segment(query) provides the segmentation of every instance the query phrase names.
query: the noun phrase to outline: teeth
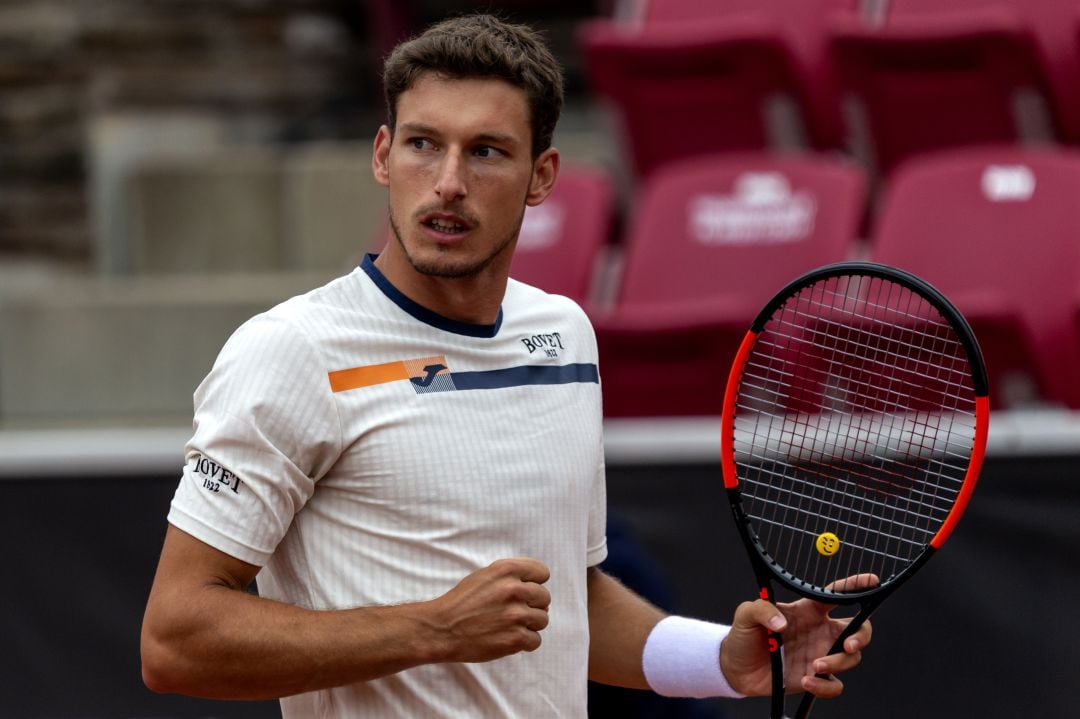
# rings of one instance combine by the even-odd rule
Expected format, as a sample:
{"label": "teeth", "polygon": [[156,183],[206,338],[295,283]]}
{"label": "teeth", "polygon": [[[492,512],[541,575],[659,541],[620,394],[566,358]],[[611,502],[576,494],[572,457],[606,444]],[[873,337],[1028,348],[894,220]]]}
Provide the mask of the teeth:
{"label": "teeth", "polygon": [[435,229],[442,232],[454,233],[464,231],[464,226],[460,224],[452,222],[436,219],[432,219],[429,224]]}

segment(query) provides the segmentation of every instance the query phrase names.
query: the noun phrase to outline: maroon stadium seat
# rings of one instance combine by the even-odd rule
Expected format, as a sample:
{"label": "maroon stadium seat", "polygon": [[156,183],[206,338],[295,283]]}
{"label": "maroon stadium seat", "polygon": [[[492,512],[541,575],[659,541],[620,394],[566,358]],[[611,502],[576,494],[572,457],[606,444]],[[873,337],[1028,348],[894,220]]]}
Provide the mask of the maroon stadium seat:
{"label": "maroon stadium seat", "polygon": [[616,210],[614,188],[610,178],[600,169],[564,166],[548,199],[539,206],[527,208],[511,268],[511,276],[552,293],[565,295],[583,304],[589,301],[599,253],[612,238]]}
{"label": "maroon stadium seat", "polygon": [[1080,142],[1080,93],[1076,92],[1080,84],[1080,47],[1078,43],[1078,30],[1080,26],[1080,5],[1073,0],[1013,0],[1025,15],[1033,29],[1048,80],[1049,105],[1064,139],[1071,143]]}
{"label": "maroon stadium seat", "polygon": [[789,280],[813,267],[849,258],[856,241],[867,189],[863,173],[853,165],[819,157],[756,154],[707,156],[676,163],[659,170],[643,185],[625,242],[625,260],[616,300],[606,313],[593,312],[599,346],[606,416],[719,415],[723,390],[736,347],[765,301]]}
{"label": "maroon stadium seat", "polygon": [[1076,290],[1080,285],[1080,248],[1076,228],[1080,227],[1080,153],[1007,147],[942,152],[905,164],[888,183],[872,242],[872,259],[906,269],[926,279],[949,297],[968,318],[984,350],[990,377],[992,406],[1003,408],[1040,400],[1080,409],[1080,332],[1076,320]]}
{"label": "maroon stadium seat", "polygon": [[[891,0],[884,25],[872,28],[834,17],[830,31],[835,62],[844,93],[859,100],[877,169],[887,174],[902,160],[918,153],[953,147],[1016,141],[1031,135],[1059,136],[1061,121],[1053,107],[1048,71],[1035,26],[1022,4],[970,0],[942,3],[938,0]],[[1049,112],[1024,112],[1019,109],[1025,97],[1041,98]],[[1031,130],[1042,125],[1049,126],[1044,130]]]}
{"label": "maroon stadium seat", "polygon": [[809,85],[805,92],[805,112],[811,138],[818,147],[838,147],[844,142],[846,132],[841,114],[837,84],[828,45],[827,28],[829,19],[833,17],[847,18],[854,22],[862,22],[859,0],[725,0],[719,3],[714,0],[653,0],[641,3],[640,22],[646,25],[674,22],[699,22],[706,19],[733,18],[744,15],[766,18],[779,25],[783,36]]}
{"label": "maroon stadium seat", "polygon": [[[827,11],[854,7],[855,0],[786,0],[726,2],[722,4],[676,0],[648,3],[634,21],[599,19],[584,24],[579,35],[586,72],[594,90],[612,103],[622,123],[635,174],[644,177],[665,162],[712,152],[765,149],[786,145],[807,145],[819,148],[839,147],[844,141],[844,128],[824,34]],[[786,114],[777,99],[786,99],[795,112]]]}

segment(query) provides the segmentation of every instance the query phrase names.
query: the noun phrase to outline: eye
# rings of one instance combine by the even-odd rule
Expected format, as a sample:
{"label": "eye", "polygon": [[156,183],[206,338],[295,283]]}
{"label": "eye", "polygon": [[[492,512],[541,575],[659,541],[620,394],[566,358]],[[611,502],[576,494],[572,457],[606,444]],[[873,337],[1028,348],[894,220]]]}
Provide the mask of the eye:
{"label": "eye", "polygon": [[504,154],[502,151],[497,148],[487,145],[476,146],[473,152],[479,158],[486,159],[495,158]]}
{"label": "eye", "polygon": [[426,138],[419,137],[408,138],[407,142],[409,146],[416,150],[427,150],[434,149],[434,144]]}

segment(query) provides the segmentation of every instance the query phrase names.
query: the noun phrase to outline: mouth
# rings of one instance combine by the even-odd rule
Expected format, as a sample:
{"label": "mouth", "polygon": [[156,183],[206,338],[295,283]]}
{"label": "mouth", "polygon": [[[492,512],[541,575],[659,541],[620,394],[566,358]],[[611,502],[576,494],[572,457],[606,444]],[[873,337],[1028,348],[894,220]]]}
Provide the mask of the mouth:
{"label": "mouth", "polygon": [[470,230],[471,226],[469,222],[455,215],[445,214],[440,214],[427,215],[421,219],[421,224],[441,236],[456,237],[464,234]]}

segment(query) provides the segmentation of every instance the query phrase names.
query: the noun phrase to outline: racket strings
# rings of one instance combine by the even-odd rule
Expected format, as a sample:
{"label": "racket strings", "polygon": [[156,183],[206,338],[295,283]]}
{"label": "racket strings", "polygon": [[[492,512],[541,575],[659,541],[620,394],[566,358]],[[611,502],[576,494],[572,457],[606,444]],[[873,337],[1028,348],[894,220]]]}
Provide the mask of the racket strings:
{"label": "racket strings", "polygon": [[[965,349],[950,324],[918,293],[886,279],[859,276],[830,278],[811,285],[786,302],[766,324],[745,365],[736,406],[735,447],[748,519],[764,549],[785,571],[819,590],[842,578],[872,571],[885,583],[917,558],[946,518],[959,492],[971,452],[975,423],[971,373]],[[835,547],[821,547],[821,539],[835,537]]]}
{"label": "racket strings", "polygon": [[[841,496],[816,496],[812,491],[821,485],[806,484],[802,490],[796,489],[791,490],[786,497],[782,497],[771,500],[765,496],[754,494],[752,490],[746,493],[752,498],[777,502],[792,500],[797,502],[786,508],[796,511],[813,511],[816,504],[818,511],[825,511],[832,506],[835,501],[851,494],[858,487],[854,483],[837,480],[838,484],[843,485]],[[861,507],[850,509],[851,518],[864,521],[856,523],[839,519],[838,523],[853,527],[859,527],[875,520],[877,516],[874,512],[892,509],[887,503],[868,498]],[[912,523],[903,526],[914,533],[920,531],[931,534],[926,528],[926,523],[932,523],[937,517],[930,512],[921,512],[916,509],[910,511]],[[937,495],[927,495],[933,500],[937,500]],[[947,490],[956,495],[956,490]],[[898,519],[896,524],[904,524]]]}
{"label": "racket strings", "polygon": [[[934,374],[935,379],[945,385],[949,385],[955,393],[969,388],[970,382],[970,376],[963,368],[949,369],[926,366],[925,370]],[[897,389],[894,395],[895,401],[900,402],[904,398],[905,392],[919,387],[921,385],[901,377],[893,378],[897,385]],[[910,357],[900,352],[892,351],[870,361],[883,367],[888,367],[890,363]],[[850,351],[838,349],[833,362],[838,363],[844,361],[867,361]],[[818,373],[827,380],[831,375],[821,368],[809,367],[805,372]],[[850,380],[851,384],[859,385],[859,380],[855,378]],[[814,330],[824,336],[828,336],[821,330]],[[912,368],[917,369],[914,362]],[[864,390],[868,384],[864,382]],[[767,344],[769,340],[762,340]],[[831,389],[840,389],[838,386]]]}
{"label": "racket strings", "polygon": [[[880,340],[885,339],[890,345],[898,339],[891,330],[883,332],[881,327],[873,327],[877,333],[869,336],[875,340],[871,345],[869,353],[863,346],[855,345],[854,352],[850,351],[852,342],[851,331],[847,329],[836,333],[843,343],[833,343],[834,347],[839,350],[838,358],[830,361],[830,371],[843,379],[848,388],[847,393],[864,391],[865,387],[851,388],[855,376],[848,369],[856,366],[853,362],[853,355],[865,354],[869,367],[869,371],[875,377],[890,377],[887,373],[881,374],[877,364],[893,362],[894,358],[888,356],[889,352],[885,349],[886,357],[882,358],[882,348],[888,346]],[[888,509],[878,515],[884,520],[890,520],[899,525],[893,527],[881,526],[881,522],[871,522],[864,525],[869,532],[868,536],[879,539],[883,536],[888,538],[898,536],[897,528],[903,529],[911,525],[901,519],[894,510]],[[911,410],[906,404],[895,402],[900,393],[895,386],[895,381],[885,385],[887,392],[879,392],[879,399],[884,399],[886,403],[894,406],[884,408],[887,411],[895,411],[899,409]],[[879,540],[872,547],[865,544],[851,543],[856,547],[862,547],[879,557],[897,557],[890,549],[890,542],[883,546]],[[856,312],[852,313],[854,322],[866,323],[867,315]],[[867,476],[873,474],[859,471],[853,466],[850,474],[857,479],[862,476]],[[855,506],[841,498],[834,506],[851,508]],[[846,399],[861,410],[868,409],[850,398]],[[911,311],[901,311],[896,314],[909,317],[912,315]],[[868,306],[881,307],[881,302],[869,302]],[[824,382],[826,388],[835,389],[835,384]],[[864,437],[864,441],[868,443],[869,439]],[[906,549],[900,545],[899,550]],[[905,507],[909,512],[911,507]],[[812,553],[810,557],[817,558]],[[903,305],[898,306],[903,310]],[[815,337],[815,342],[819,339]],[[852,556],[849,551],[848,556]]]}
{"label": "racket strings", "polygon": [[[856,361],[875,363],[884,368],[894,367],[897,362],[906,362],[910,368],[937,374],[936,378],[948,384],[957,392],[970,389],[970,372],[966,357],[950,325],[943,321],[933,324],[934,334],[919,326],[927,317],[908,310],[900,311],[878,302],[868,302],[863,305],[866,311],[860,311],[856,308],[839,317],[832,318],[839,301],[848,302],[850,298],[829,290],[824,298],[833,302],[816,301],[787,307],[792,311],[776,317],[775,337],[789,340],[797,334],[809,333],[810,338],[817,343],[832,342],[832,364]],[[879,334],[874,357],[868,357],[861,353],[867,346],[853,338],[846,346],[836,341],[853,332],[869,335]],[[904,337],[885,335],[904,321],[911,322]],[[895,377],[908,389],[919,386]],[[887,340],[892,346],[881,347],[880,340]],[[809,371],[822,371],[814,366],[806,366]],[[917,297],[915,293],[908,291],[908,296]],[[857,328],[855,322],[864,324]],[[898,391],[896,398],[904,395]]]}

